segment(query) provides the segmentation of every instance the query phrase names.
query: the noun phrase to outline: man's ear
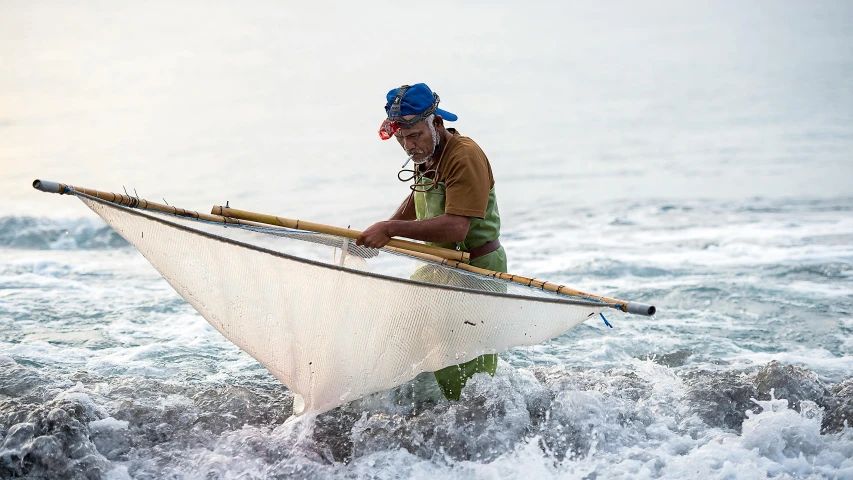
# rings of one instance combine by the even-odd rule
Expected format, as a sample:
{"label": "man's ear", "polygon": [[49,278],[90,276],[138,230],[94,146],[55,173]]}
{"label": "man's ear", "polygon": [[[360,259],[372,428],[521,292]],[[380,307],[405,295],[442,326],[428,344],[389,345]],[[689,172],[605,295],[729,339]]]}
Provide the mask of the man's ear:
{"label": "man's ear", "polygon": [[436,114],[435,116],[434,114],[434,126],[438,128],[443,128],[443,120],[441,116]]}

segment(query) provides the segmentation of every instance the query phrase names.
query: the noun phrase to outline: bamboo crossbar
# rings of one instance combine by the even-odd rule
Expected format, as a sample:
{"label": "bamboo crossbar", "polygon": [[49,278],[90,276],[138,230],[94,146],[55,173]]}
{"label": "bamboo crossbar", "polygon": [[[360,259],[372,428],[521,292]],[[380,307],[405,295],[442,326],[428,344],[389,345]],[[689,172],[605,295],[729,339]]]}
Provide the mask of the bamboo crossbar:
{"label": "bamboo crossbar", "polygon": [[[360,238],[361,231],[275,216],[271,215],[240,210],[222,206],[214,206],[210,212],[213,214],[235,219],[252,221],[277,226],[332,235],[354,239]],[[468,262],[470,257],[469,253],[465,252],[442,248],[410,241],[393,238],[389,241],[388,246],[404,250],[427,254],[442,258],[463,262]]]}
{"label": "bamboo crossbar", "polygon": [[[629,313],[648,316],[654,315],[656,310],[653,306],[586,293],[563,285],[512,274],[494,271],[473,266],[457,259],[447,257],[422,250],[415,250],[408,246],[428,247],[430,246],[412,242],[391,240],[384,248],[393,251],[413,256],[470,272],[545,290],[568,296],[604,302],[609,307]],[[334,227],[250,212],[215,205],[211,211],[226,217],[232,217],[237,219],[250,220],[271,225],[330,234],[350,238],[358,238],[362,232],[353,230]],[[429,248],[447,252],[460,253],[452,250],[435,247]],[[401,248],[397,243],[403,243],[407,245]]]}

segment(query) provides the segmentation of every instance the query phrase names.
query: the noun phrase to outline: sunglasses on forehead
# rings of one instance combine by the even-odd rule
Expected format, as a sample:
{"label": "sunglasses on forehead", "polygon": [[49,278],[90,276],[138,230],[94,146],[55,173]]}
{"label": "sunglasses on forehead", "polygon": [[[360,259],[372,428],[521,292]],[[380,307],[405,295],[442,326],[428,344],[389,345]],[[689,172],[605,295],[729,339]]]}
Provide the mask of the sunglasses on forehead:
{"label": "sunglasses on forehead", "polygon": [[413,118],[406,120],[401,114],[401,105],[402,99],[406,92],[411,87],[408,85],[402,85],[398,90],[391,104],[387,119],[383,121],[378,133],[382,140],[390,139],[400,128],[410,128],[424,120],[436,111],[441,98],[433,92],[434,101],[432,105],[423,112]]}

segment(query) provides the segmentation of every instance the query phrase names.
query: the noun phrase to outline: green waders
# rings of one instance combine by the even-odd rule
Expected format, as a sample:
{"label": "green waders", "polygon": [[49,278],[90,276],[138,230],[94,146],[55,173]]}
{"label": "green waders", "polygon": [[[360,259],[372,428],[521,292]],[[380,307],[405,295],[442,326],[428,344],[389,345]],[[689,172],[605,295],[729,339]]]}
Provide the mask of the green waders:
{"label": "green waders", "polygon": [[[468,362],[444,368],[434,373],[437,382],[445,398],[458,401],[462,389],[475,373],[486,372],[493,376],[496,370],[498,359],[497,354],[486,354]],[[452,249],[460,248],[463,252],[482,245],[499,237],[500,222],[494,187],[489,192],[489,201],[484,219],[472,218],[467,236],[461,244],[449,243],[430,243],[434,245]],[[417,220],[423,220],[445,214],[445,194],[446,184],[440,182],[429,192],[415,192],[414,197]],[[507,272],[507,263],[505,250],[501,247],[495,251],[472,260],[470,265],[499,272]],[[423,183],[425,179],[419,177],[416,183]]]}

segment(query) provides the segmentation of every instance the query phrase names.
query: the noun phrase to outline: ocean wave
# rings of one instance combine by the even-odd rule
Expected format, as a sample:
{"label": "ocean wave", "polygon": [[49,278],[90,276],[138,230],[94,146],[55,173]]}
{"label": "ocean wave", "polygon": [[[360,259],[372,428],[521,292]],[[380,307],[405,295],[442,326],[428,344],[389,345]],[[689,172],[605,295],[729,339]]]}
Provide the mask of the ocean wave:
{"label": "ocean wave", "polygon": [[50,219],[31,217],[10,216],[0,218],[0,247],[37,250],[88,250],[126,248],[130,245],[118,234],[99,219]]}
{"label": "ocean wave", "polygon": [[[772,362],[748,371],[735,370],[678,372],[655,362],[637,360],[619,370],[576,369],[563,366],[527,369],[501,368],[493,378],[483,374],[472,378],[458,403],[431,394],[417,379],[387,392],[377,393],[316,417],[287,422],[293,399],[282,385],[190,384],[124,375],[107,376],[81,371],[68,375],[51,375],[20,364],[10,357],[0,357],[0,393],[8,398],[0,406],[0,476],[69,477],[72,472],[83,472],[90,478],[99,478],[107,471],[113,478],[150,477],[355,478],[381,471],[395,471],[407,478],[426,468],[440,477],[502,476],[527,477],[530,469],[544,472],[544,477],[575,477],[582,471],[598,471],[605,477],[625,477],[641,461],[649,467],[648,477],[692,478],[701,469],[724,478],[731,463],[750,472],[746,477],[822,475],[839,478],[850,472],[851,437],[848,423],[853,411],[853,382],[825,383],[809,369]],[[509,471],[506,459],[516,457],[525,464]]]}

